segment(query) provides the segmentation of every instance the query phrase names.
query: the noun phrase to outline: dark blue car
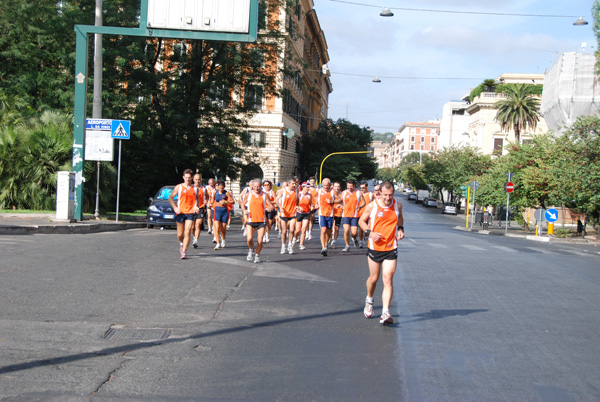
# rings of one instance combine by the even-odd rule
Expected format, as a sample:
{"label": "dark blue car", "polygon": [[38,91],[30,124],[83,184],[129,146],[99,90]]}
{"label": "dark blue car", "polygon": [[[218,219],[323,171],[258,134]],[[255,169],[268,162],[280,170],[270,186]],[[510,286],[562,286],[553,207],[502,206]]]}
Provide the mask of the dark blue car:
{"label": "dark blue car", "polygon": [[[147,210],[147,227],[151,228],[155,226],[159,226],[162,228],[169,226],[176,226],[175,217],[175,212],[169,203],[168,199],[175,186],[163,186],[156,194],[153,198],[150,198],[151,203]],[[175,195],[175,200],[178,198]]]}

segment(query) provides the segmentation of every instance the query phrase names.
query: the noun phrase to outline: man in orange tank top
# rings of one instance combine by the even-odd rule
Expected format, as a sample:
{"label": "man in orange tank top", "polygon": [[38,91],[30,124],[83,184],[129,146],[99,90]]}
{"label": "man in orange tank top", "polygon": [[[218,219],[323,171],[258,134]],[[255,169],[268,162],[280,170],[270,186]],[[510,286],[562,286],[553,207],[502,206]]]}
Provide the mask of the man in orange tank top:
{"label": "man in orange tank top", "polygon": [[[293,240],[295,236],[296,220],[297,195],[295,179],[293,178],[287,182],[287,186],[282,187],[277,193],[276,202],[279,207],[280,219],[280,230],[282,243],[281,254],[285,254],[286,250],[290,254],[294,254],[293,247]],[[288,239],[289,237],[289,242],[286,246]]]}
{"label": "man in orange tank top", "polygon": [[331,238],[333,225],[334,225],[334,205],[342,202],[341,197],[333,192],[332,185],[329,177],[322,180],[322,187],[318,193],[319,220],[320,230],[320,238],[322,247],[321,252],[321,256],[327,256],[327,250],[328,244]]}
{"label": "man in orange tank top", "polygon": [[298,205],[296,209],[296,227],[295,231],[300,243],[299,248],[301,250],[305,250],[304,242],[307,240],[306,233],[311,215],[313,201],[308,182],[304,182],[301,187],[300,193],[298,195]]}
{"label": "man in orange tank top", "polygon": [[382,314],[379,322],[384,325],[393,324],[393,319],[389,311],[391,301],[393,293],[393,277],[395,273],[397,264],[397,242],[405,237],[403,224],[402,205],[394,199],[394,188],[392,183],[385,182],[381,184],[381,197],[373,202],[368,204],[361,216],[359,224],[364,231],[368,242],[368,256],[369,276],[366,282],[367,294],[364,311],[365,317],[370,318],[373,314],[373,306],[374,294],[377,282],[381,273],[384,288],[382,294]]}
{"label": "man in orange tank top", "polygon": [[[250,190],[244,196],[240,203],[243,213],[246,217],[246,233],[249,250],[247,261],[256,263],[260,262],[260,253],[262,249],[264,232],[265,232],[267,219],[267,213],[273,210],[274,206],[271,201],[268,195],[262,188],[260,179],[254,179],[250,184]],[[253,238],[255,230],[257,233],[257,239],[256,250],[254,247],[254,242]]]}
{"label": "man in orange tank top", "polygon": [[359,247],[357,239],[358,233],[358,220],[360,216],[362,208],[365,206],[365,202],[362,196],[362,193],[355,188],[355,181],[352,179],[348,179],[346,183],[346,190],[342,191],[343,209],[343,216],[342,221],[344,232],[344,236],[345,246],[342,252],[348,252],[350,248],[350,238],[352,237],[355,249]]}
{"label": "man in orange tank top", "polygon": [[[207,205],[207,217],[208,231],[207,229],[208,234],[213,234],[213,223],[214,211],[214,207],[208,200]],[[208,184],[206,188],[207,193],[209,201],[216,191],[215,181],[212,177],[208,179]],[[213,242],[215,242],[214,239],[213,237]]]}
{"label": "man in orange tank top", "polygon": [[[363,198],[365,202],[365,204],[369,204],[374,198],[372,193],[368,191],[368,184],[366,181],[362,181],[360,185],[360,190],[363,196]],[[367,246],[367,241],[365,237],[364,236],[364,232],[359,227],[359,247],[363,249],[363,246]]]}
{"label": "man in orange tank top", "polygon": [[[192,183],[193,170],[189,169],[185,169],[183,176],[184,182],[177,185],[169,196],[168,200],[176,215],[175,219],[177,226],[177,237],[180,243],[180,259],[186,258],[186,253],[189,246],[191,234],[194,224],[195,216],[198,212],[198,200],[197,193]],[[177,195],[177,201],[173,200]]]}
{"label": "man in orange tank top", "polygon": [[192,247],[197,248],[198,246],[198,239],[200,235],[203,222],[206,212],[206,203],[208,200],[208,196],[206,190],[202,185],[202,177],[200,173],[196,173],[193,178],[194,186],[195,187],[198,199],[198,205],[199,211],[196,217],[192,242]]}
{"label": "man in orange tank top", "polygon": [[[332,229],[332,234],[331,239],[329,244],[332,249],[337,249],[337,243],[336,243],[339,233],[342,222],[343,210],[343,203],[334,204],[334,223]],[[333,183],[333,190],[336,195],[341,198],[342,191],[341,190],[341,182],[337,181]]]}

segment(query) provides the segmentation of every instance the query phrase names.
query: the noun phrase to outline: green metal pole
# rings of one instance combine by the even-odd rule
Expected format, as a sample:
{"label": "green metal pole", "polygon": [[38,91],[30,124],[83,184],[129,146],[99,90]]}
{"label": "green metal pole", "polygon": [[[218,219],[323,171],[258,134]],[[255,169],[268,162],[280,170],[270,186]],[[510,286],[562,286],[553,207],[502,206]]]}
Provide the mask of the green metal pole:
{"label": "green metal pole", "polygon": [[73,157],[72,162],[72,169],[75,174],[75,190],[74,219],[78,221],[82,221],[84,167],[85,127],[85,121],[87,106],[87,88],[88,40],[88,33],[75,26],[76,38],[76,53],[74,105]]}

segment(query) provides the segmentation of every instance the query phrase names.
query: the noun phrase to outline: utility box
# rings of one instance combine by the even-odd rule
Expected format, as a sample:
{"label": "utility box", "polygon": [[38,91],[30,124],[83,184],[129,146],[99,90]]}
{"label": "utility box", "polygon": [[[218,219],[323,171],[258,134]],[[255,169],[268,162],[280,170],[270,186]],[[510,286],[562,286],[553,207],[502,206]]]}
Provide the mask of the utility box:
{"label": "utility box", "polygon": [[75,172],[61,171],[58,174],[56,200],[56,219],[61,220],[74,221],[75,188]]}
{"label": "utility box", "polygon": [[206,31],[233,33],[249,33],[250,21],[250,0],[148,0],[148,28],[179,30]]}

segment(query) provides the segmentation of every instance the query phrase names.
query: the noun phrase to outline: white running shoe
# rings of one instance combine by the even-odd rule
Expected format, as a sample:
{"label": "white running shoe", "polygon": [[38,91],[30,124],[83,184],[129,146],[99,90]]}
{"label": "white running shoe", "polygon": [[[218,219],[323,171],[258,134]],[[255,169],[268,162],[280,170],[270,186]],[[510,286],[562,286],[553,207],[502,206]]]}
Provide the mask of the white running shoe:
{"label": "white running shoe", "polygon": [[260,258],[258,254],[257,253],[254,257],[254,263],[258,263],[260,262]]}
{"label": "white running shoe", "polygon": [[359,241],[359,248],[363,248],[364,246],[365,244],[366,246],[366,240],[362,240],[364,241]]}
{"label": "white running shoe", "polygon": [[193,249],[194,248],[198,248],[198,243],[196,239],[195,238],[192,244]]}
{"label": "white running shoe", "polygon": [[299,247],[300,250],[304,250],[307,248],[302,244],[300,244]]}
{"label": "white running shoe", "polygon": [[364,312],[364,316],[367,318],[371,318],[373,314],[373,303],[365,302]]}
{"label": "white running shoe", "polygon": [[227,225],[226,228],[227,229],[229,230],[230,229],[230,225]]}
{"label": "white running shoe", "polygon": [[349,252],[350,247],[351,246],[347,245],[343,248],[342,252]]}
{"label": "white running shoe", "polygon": [[382,314],[380,318],[380,324],[385,325],[389,325],[393,324],[393,319],[389,313],[390,312],[386,312]]}
{"label": "white running shoe", "polygon": [[358,248],[358,242],[356,238],[353,238],[353,242],[354,248]]}
{"label": "white running shoe", "polygon": [[247,261],[251,262],[252,260],[253,262],[254,254],[254,250],[249,250],[247,257]]}
{"label": "white running shoe", "polygon": [[281,250],[280,254],[285,254],[286,252],[286,246],[283,244],[282,243]]}
{"label": "white running shoe", "polygon": [[336,249],[337,247],[336,240],[331,240],[331,247],[332,249]]}
{"label": "white running shoe", "polygon": [[288,246],[288,253],[291,254],[289,255],[294,254],[293,245],[293,243],[290,243]]}
{"label": "white running shoe", "polygon": [[213,236],[212,243],[217,243],[215,236],[214,238]]}
{"label": "white running shoe", "polygon": [[213,234],[213,233],[212,229],[208,229],[208,233],[207,231],[208,234]]}
{"label": "white running shoe", "polygon": [[312,236],[311,232],[307,232],[307,235],[306,240],[312,240]]}
{"label": "white running shoe", "polygon": [[269,235],[267,232],[264,237],[264,240],[262,240],[266,243],[269,243],[270,239],[269,240]]}
{"label": "white running shoe", "polygon": [[220,244],[221,248],[225,248],[226,244],[226,241],[223,239],[222,239]]}
{"label": "white running shoe", "polygon": [[243,228],[242,235],[244,238],[246,235],[246,228]]}
{"label": "white running shoe", "polygon": [[220,244],[219,246],[218,242],[214,248],[214,250],[219,250],[220,248]]}

